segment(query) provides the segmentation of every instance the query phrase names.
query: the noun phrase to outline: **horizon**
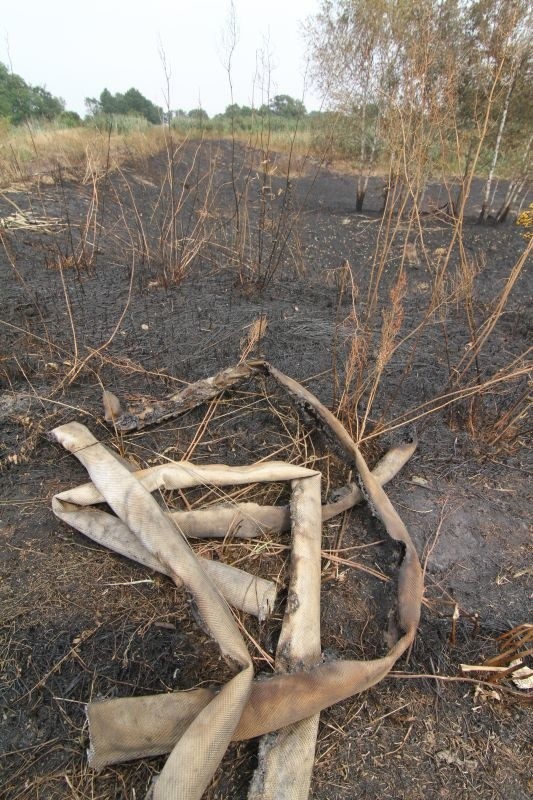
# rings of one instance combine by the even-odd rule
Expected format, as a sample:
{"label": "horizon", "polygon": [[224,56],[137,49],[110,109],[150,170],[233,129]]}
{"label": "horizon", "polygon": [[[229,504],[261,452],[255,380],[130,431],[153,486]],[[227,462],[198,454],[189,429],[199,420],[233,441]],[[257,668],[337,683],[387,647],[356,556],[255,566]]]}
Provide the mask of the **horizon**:
{"label": "horizon", "polygon": [[[184,0],[173,4],[165,0],[153,0],[149,17],[136,15],[143,8],[138,1],[129,4],[126,16],[122,4],[95,0],[87,16],[87,9],[74,9],[64,0],[51,0],[46,6],[31,0],[23,7],[10,7],[3,10],[1,27],[0,61],[29,84],[45,87],[51,94],[64,100],[67,110],[86,116],[85,97],[98,97],[106,87],[113,95],[135,88],[156,105],[166,108],[165,61],[170,72],[170,108],[189,110],[201,107],[212,117],[232,103],[257,107],[282,93],[303,101],[308,111],[321,109],[323,102],[310,85],[302,27],[306,18],[318,11],[318,0],[298,0],[289,6],[281,0],[270,0],[268,20],[263,19],[264,6],[255,0],[234,0],[237,40],[232,62],[233,98],[227,72],[229,50],[231,1],[203,0],[194,4]],[[266,54],[267,65],[261,65],[261,51]],[[28,27],[28,15],[34,24]]]}

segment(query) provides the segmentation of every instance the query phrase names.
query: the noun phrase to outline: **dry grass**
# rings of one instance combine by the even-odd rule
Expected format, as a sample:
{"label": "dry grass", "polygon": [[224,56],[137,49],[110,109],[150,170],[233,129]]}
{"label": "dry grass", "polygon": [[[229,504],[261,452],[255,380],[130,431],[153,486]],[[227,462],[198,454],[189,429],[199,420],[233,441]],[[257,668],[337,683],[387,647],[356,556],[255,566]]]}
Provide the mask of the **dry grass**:
{"label": "dry grass", "polygon": [[125,133],[106,133],[90,127],[83,127],[63,129],[41,127],[34,129],[29,125],[25,127],[9,129],[0,134],[0,187],[9,188],[28,181],[47,183],[60,181],[59,170],[64,178],[89,182],[95,174],[101,179],[109,169],[113,170],[130,161],[142,162],[150,156],[161,151],[164,146],[164,129],[156,127]]}
{"label": "dry grass", "polygon": [[[52,182],[58,179],[58,169],[62,171],[64,178],[89,182],[95,174],[100,178],[109,170],[115,170],[129,163],[142,164],[147,158],[166,150],[170,136],[175,142],[219,140],[230,136],[201,128],[176,129],[170,132],[165,126],[152,126],[139,130],[134,129],[123,133],[101,131],[89,126],[62,129],[51,126],[28,126],[0,129],[0,188],[9,188],[28,181]],[[270,167],[270,174],[283,174],[286,170],[288,153],[292,154],[292,169],[299,169],[294,164],[295,160],[307,161],[312,153],[312,143],[309,131],[305,130],[293,131],[268,131],[269,150],[278,154]],[[267,131],[250,133],[235,130],[234,139],[252,152],[262,150]]]}
{"label": "dry grass", "polygon": [[[333,352],[333,369],[337,412],[358,442],[413,423],[450,406],[458,406],[470,435],[493,449],[492,453],[520,449],[527,434],[531,404],[530,381],[532,366],[530,346],[518,355],[509,354],[506,363],[494,366],[489,355],[491,339],[502,319],[517,283],[523,277],[533,250],[533,239],[526,239],[522,253],[508,267],[499,284],[495,284],[489,300],[479,298],[479,276],[483,273],[484,262],[469,255],[465,246],[462,216],[447,227],[448,247],[440,248],[436,261],[425,244],[426,231],[415,204],[411,208],[406,222],[401,222],[402,212],[393,204],[381,220],[365,299],[355,281],[353,270],[348,262],[336,271],[335,278],[338,287],[337,318]],[[429,401],[405,410],[398,416],[390,413],[402,384],[408,377],[425,338],[436,325],[442,329],[442,338],[434,356],[447,362],[447,379]],[[406,280],[412,246],[413,230],[421,243],[430,280],[427,284],[426,301],[415,318],[405,316]],[[376,399],[386,386],[390,367],[395,370],[398,360],[406,365],[398,386],[379,416],[373,414]],[[450,353],[448,329],[453,325],[469,342],[462,351]],[[399,263],[393,264],[393,246],[402,247]],[[350,309],[347,316],[341,317],[339,310],[347,301]]]}
{"label": "dry grass", "polygon": [[240,358],[240,362],[246,361],[254,351],[259,343],[266,333],[268,325],[268,320],[267,316],[263,314],[259,318],[249,325],[246,335],[241,340],[240,345],[241,351]]}

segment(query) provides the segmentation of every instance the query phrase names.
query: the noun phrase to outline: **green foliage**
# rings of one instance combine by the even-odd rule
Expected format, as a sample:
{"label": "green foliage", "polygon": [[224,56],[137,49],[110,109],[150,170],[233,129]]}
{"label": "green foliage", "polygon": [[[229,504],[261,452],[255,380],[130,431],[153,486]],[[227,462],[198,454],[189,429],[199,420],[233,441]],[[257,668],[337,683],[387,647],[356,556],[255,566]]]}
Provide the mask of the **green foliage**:
{"label": "green foliage", "polygon": [[277,95],[268,105],[264,104],[258,109],[235,103],[228,105],[223,113],[217,114],[210,119],[204,109],[193,109],[187,113],[181,110],[172,112],[172,125],[185,133],[200,130],[205,133],[220,135],[231,135],[235,133],[256,133],[267,128],[273,132],[289,132],[294,131],[297,125],[301,128],[307,127],[308,117],[305,107],[302,102],[287,95]]}
{"label": "green foliage", "polygon": [[140,131],[148,129],[151,123],[143,116],[136,116],[132,114],[96,113],[87,120],[86,124],[94,127],[99,131],[103,133],[111,133],[126,134],[135,131]]}
{"label": "green foliage", "polygon": [[60,127],[65,128],[73,128],[78,127],[82,124],[82,120],[80,116],[77,112],[71,111],[63,111],[59,116],[56,121]]}
{"label": "green foliage", "polygon": [[235,103],[227,106],[223,115],[219,116],[224,116],[228,118],[235,117],[251,117],[254,113],[254,109],[249,106],[240,106]]}
{"label": "green foliage", "polygon": [[330,112],[314,112],[309,118],[313,147],[317,152],[326,152],[330,151],[336,155],[353,163],[359,162],[362,148],[368,153],[373,145],[378,156],[381,144],[377,133],[378,117],[377,106],[369,105],[366,110],[366,115],[363,119],[363,110],[357,107],[348,113]]}
{"label": "green foliage", "polygon": [[[315,81],[327,96],[331,108],[341,113],[331,134],[335,151],[350,155],[359,151],[359,172],[363,176],[373,169],[378,152],[389,161],[408,145],[411,165],[418,161],[426,177],[443,168],[462,175],[475,155],[477,170],[493,175],[497,164],[500,174],[528,171],[522,155],[531,136],[531,38],[532,6],[528,0],[402,0],[320,0],[319,13],[309,19],[306,30]],[[322,136],[319,126],[314,126],[318,137]]]}
{"label": "green foliage", "polygon": [[188,117],[193,120],[197,122],[203,122],[209,120],[209,116],[205,110],[201,108],[196,108],[188,111]]}
{"label": "green foliage", "polygon": [[143,96],[137,89],[131,88],[123,94],[119,93],[113,95],[106,87],[101,93],[99,99],[86,97],[85,102],[89,116],[98,118],[102,115],[142,117],[152,124],[159,124],[163,118],[163,113],[162,109]]}
{"label": "green foliage", "polygon": [[295,99],[288,95],[276,95],[269,104],[268,108],[270,112],[276,116],[285,118],[294,119],[305,117],[306,113],[306,108],[302,101]]}
{"label": "green foliage", "polygon": [[0,63],[0,117],[6,118],[12,123],[16,125],[32,118],[50,120],[55,119],[64,112],[64,100],[53,96],[45,87],[28,85],[20,76],[10,72],[4,64]]}
{"label": "green foliage", "polygon": [[0,145],[2,145],[4,140],[7,139],[8,135],[11,130],[11,124],[8,118],[0,116]]}

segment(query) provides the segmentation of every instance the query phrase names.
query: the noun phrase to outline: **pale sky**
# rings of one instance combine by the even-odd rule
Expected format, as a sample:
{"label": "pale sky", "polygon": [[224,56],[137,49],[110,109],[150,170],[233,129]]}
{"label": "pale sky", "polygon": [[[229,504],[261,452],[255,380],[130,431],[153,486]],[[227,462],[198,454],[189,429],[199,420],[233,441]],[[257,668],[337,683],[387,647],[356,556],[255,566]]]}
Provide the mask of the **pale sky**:
{"label": "pale sky", "polygon": [[[164,106],[164,74],[159,53],[162,46],[171,71],[171,108],[191,109],[200,105],[211,115],[223,111],[230,102],[230,90],[224,65],[227,60],[224,39],[227,35],[231,0],[133,0],[129,2],[113,0],[26,0],[20,3],[2,0],[0,19],[0,60],[32,85],[44,85],[53,94],[63,98],[69,110],[85,113],[84,98],[98,96],[105,86],[113,93],[122,92],[133,86],[158,105]],[[270,96],[285,94],[304,100],[308,110],[320,108],[321,99],[306,82],[306,54],[300,23],[318,10],[320,0],[234,0],[238,39],[233,61],[234,102],[250,105],[253,97],[258,51],[271,53]],[[254,103],[257,107],[265,98],[261,97],[260,79],[256,78]]]}

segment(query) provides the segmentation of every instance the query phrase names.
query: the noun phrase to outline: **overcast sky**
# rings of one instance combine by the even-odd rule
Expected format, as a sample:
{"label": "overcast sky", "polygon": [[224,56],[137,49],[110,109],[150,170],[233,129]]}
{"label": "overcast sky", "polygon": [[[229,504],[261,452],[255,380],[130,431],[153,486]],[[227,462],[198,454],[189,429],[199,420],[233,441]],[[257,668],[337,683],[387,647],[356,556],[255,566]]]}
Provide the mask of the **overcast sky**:
{"label": "overcast sky", "polygon": [[[50,92],[65,99],[68,109],[85,114],[84,98],[98,96],[105,86],[113,93],[122,92],[133,86],[158,105],[164,105],[164,74],[159,53],[163,47],[171,72],[171,107],[189,110],[200,105],[211,115],[221,111],[230,103],[230,91],[225,66],[230,0],[120,0],[28,0],[17,2],[2,1],[0,20],[0,60],[31,84],[45,85]],[[309,110],[320,108],[320,99],[306,83],[306,52],[301,30],[301,22],[318,10],[319,0],[235,0],[234,6],[238,32],[238,40],[233,62],[233,86],[235,103],[261,105],[260,78],[253,79],[260,50],[271,54],[271,96],[284,93],[303,100]]]}

